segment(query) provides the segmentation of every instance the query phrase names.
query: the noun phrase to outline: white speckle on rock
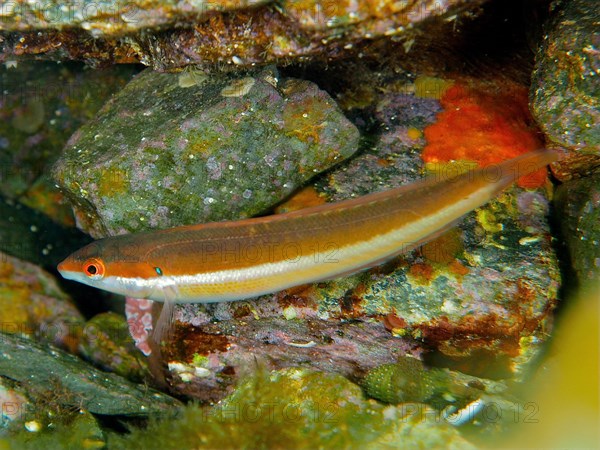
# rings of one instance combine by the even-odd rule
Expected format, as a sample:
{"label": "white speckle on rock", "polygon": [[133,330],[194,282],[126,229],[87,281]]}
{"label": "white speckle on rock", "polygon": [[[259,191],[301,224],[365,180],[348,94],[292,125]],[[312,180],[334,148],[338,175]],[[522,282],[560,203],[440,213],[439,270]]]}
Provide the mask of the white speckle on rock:
{"label": "white speckle on rock", "polygon": [[208,369],[200,367],[196,367],[195,370],[195,375],[198,377],[205,378],[211,375],[211,371]]}
{"label": "white speckle on rock", "polygon": [[29,421],[24,424],[26,430],[30,432],[39,432],[41,429],[41,425],[38,421],[32,420],[33,421]]}

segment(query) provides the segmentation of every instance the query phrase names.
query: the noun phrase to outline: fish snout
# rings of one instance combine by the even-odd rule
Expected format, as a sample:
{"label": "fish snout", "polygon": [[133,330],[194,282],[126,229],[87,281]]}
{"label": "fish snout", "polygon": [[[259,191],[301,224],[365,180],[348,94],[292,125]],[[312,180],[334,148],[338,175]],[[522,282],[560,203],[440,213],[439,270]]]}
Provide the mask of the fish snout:
{"label": "fish snout", "polygon": [[80,266],[72,256],[70,256],[58,264],[57,269],[63,278],[71,280],[74,280],[78,278],[78,275],[81,271]]}

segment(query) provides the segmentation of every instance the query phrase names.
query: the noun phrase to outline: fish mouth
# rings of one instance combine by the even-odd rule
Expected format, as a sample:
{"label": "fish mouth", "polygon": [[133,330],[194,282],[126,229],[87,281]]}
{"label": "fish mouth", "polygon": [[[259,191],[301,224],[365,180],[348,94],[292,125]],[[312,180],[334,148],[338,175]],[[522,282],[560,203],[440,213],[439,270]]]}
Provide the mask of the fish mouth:
{"label": "fish mouth", "polygon": [[57,270],[63,278],[70,280],[74,280],[78,281],[80,278],[80,273],[74,270],[70,270],[69,266],[71,265],[69,257],[58,264]]}
{"label": "fish mouth", "polygon": [[58,271],[64,279],[71,280],[79,281],[80,279],[80,275],[78,272],[62,269],[61,269],[59,264]]}
{"label": "fish mouth", "polygon": [[64,260],[58,264],[57,268],[58,272],[62,274],[67,271],[66,266],[66,260]]}

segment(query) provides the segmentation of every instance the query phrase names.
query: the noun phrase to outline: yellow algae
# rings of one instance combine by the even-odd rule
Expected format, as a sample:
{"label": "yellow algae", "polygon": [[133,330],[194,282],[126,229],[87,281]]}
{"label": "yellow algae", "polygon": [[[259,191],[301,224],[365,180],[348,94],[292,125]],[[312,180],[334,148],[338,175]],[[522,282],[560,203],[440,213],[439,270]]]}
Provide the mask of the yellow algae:
{"label": "yellow algae", "polygon": [[9,278],[14,272],[14,266],[8,262],[6,261],[2,261],[0,258],[0,279],[9,279]]}
{"label": "yellow algae", "polygon": [[283,314],[286,320],[291,320],[297,318],[297,312],[295,308],[291,305],[289,306],[283,310]]}
{"label": "yellow algae", "polygon": [[579,289],[577,293],[565,299],[565,307],[557,322],[549,348],[544,352],[542,361],[532,367],[528,377],[529,382],[520,390],[528,395],[524,400],[521,408],[514,411],[515,428],[509,429],[509,433],[495,438],[487,448],[511,448],[596,448],[600,438],[598,423],[600,419],[599,385],[600,351],[599,345],[600,317],[600,309],[598,299],[600,295],[600,284],[589,283]]}
{"label": "yellow algae", "polygon": [[497,222],[497,218],[491,210],[485,209],[481,209],[477,211],[477,219],[481,226],[488,232],[493,233],[501,231],[503,229],[503,225]]}
{"label": "yellow algae", "polygon": [[420,139],[423,135],[422,131],[416,128],[412,127],[407,130],[407,134],[410,139],[415,140]]}
{"label": "yellow algae", "polygon": [[[19,332],[23,331],[20,325],[29,323],[30,315],[28,309],[30,305],[30,301],[31,291],[26,287],[4,286],[0,286],[0,312],[1,310],[0,320],[5,324],[14,324],[14,332]],[[11,332],[11,326],[4,328],[4,332]]]}
{"label": "yellow algae", "polygon": [[68,226],[75,226],[75,221],[71,207],[66,202],[64,194],[45,179],[38,179],[25,193],[21,198],[22,203],[36,210],[41,211],[58,223]]}
{"label": "yellow algae", "polygon": [[190,151],[189,158],[193,160],[193,155],[197,154],[206,155],[212,154],[212,150],[214,145],[214,143],[203,139],[199,139],[189,146]]}
{"label": "yellow algae", "polygon": [[306,98],[301,101],[286,104],[283,111],[284,127],[286,134],[294,136],[302,141],[317,144],[320,142],[320,131],[326,126],[326,116],[325,111],[330,110],[330,106],[327,102],[317,98]]}
{"label": "yellow algae", "polygon": [[106,169],[102,171],[98,184],[98,192],[101,197],[112,197],[116,195],[124,193],[128,187],[128,178],[126,172],[117,168],[113,168],[109,170]]}
{"label": "yellow algae", "polygon": [[452,80],[445,80],[440,78],[425,76],[418,76],[414,83],[415,89],[415,94],[417,97],[439,99],[443,96],[447,89],[451,87],[454,83]]}

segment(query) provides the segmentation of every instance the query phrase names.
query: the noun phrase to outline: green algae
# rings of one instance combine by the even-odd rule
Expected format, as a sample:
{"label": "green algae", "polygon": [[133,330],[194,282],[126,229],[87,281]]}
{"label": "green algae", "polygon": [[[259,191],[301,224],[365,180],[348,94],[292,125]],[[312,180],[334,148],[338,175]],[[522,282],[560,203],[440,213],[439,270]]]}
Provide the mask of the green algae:
{"label": "green algae", "polygon": [[430,383],[430,375],[420,360],[410,357],[404,357],[399,359],[397,363],[383,365],[371,370],[363,380],[363,385],[367,394],[371,397],[387,403],[422,402],[426,403],[433,392],[433,388]]}
{"label": "green algae", "polygon": [[425,404],[439,412],[439,419],[447,422],[459,428],[465,437],[476,440],[481,443],[489,442],[490,435],[497,437],[504,433],[514,429],[518,422],[517,416],[525,411],[537,408],[530,402],[531,398],[525,390],[527,385],[523,383],[514,383],[470,376],[461,372],[433,367],[427,367],[418,359],[407,357],[400,357],[396,363],[382,365],[371,370],[364,378],[361,383],[367,395],[384,402],[400,406],[417,402]]}
{"label": "green algae", "polygon": [[368,372],[361,383],[366,393],[370,397],[390,404],[409,403],[415,402],[428,404],[434,408],[440,410],[450,407],[454,410],[462,408],[469,403],[486,396],[502,394],[506,389],[503,383],[470,376],[456,371],[426,366],[421,360],[408,356],[402,356],[395,363],[381,365]]}
{"label": "green algae", "polygon": [[[69,421],[59,420],[58,422],[55,418],[51,426],[47,425],[39,431],[35,432],[24,430],[11,434],[8,440],[9,443],[7,448],[11,450],[37,450],[42,448],[56,450],[68,450],[76,448],[90,450],[105,448],[106,441],[103,433],[99,425],[95,419],[90,413],[83,411],[79,411],[75,417]],[[26,423],[30,428],[35,427],[38,422],[34,421],[30,421]],[[25,423],[20,425],[25,429]]]}
{"label": "green algae", "polygon": [[323,448],[366,448],[379,449],[401,446],[405,448],[471,448],[470,444],[461,437],[455,429],[442,421],[436,420],[430,409],[423,405],[414,404],[407,407],[387,406],[365,398],[360,388],[339,375],[302,369],[288,369],[269,373],[261,372],[242,381],[233,393],[213,408],[187,407],[178,418],[162,421],[154,420],[144,429],[133,429],[127,436],[109,435],[109,448],[156,448],[173,449],[186,448],[261,449],[284,448],[306,449]]}

